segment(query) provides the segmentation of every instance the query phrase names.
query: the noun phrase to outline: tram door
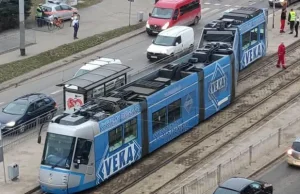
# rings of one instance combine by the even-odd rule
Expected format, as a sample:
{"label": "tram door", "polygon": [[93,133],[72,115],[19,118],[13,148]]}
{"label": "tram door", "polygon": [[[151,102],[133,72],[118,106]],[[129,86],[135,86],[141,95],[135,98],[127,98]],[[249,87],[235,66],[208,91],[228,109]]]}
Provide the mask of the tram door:
{"label": "tram door", "polygon": [[[93,141],[82,138],[77,138],[76,148],[74,157],[72,171],[76,173],[84,174],[84,178],[83,182],[81,179],[80,184],[85,184],[91,182],[95,180],[95,167],[94,160],[95,162],[94,155],[94,150]],[[70,184],[71,179],[68,183]]]}

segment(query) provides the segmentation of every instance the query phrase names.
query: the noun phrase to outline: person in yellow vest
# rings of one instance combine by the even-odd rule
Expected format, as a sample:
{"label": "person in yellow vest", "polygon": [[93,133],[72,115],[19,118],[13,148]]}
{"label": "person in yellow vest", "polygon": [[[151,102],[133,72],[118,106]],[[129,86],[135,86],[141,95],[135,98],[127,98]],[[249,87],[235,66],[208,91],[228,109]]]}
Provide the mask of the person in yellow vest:
{"label": "person in yellow vest", "polygon": [[288,25],[290,25],[290,29],[292,31],[288,34],[293,34],[295,21],[296,19],[296,13],[292,8],[291,10],[288,17]]}
{"label": "person in yellow vest", "polygon": [[36,9],[36,19],[38,27],[42,27],[43,21],[43,11],[42,4],[39,4]]}

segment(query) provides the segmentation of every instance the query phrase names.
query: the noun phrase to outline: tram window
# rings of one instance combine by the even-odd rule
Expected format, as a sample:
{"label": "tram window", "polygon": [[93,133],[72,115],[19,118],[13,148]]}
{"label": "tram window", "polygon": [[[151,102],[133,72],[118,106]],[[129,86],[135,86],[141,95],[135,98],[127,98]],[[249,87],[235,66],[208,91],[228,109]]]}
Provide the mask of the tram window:
{"label": "tram window", "polygon": [[243,50],[249,47],[250,45],[251,35],[250,31],[248,32],[246,32],[246,33],[242,35],[242,44]]}
{"label": "tram window", "polygon": [[251,45],[255,45],[253,44],[257,43],[258,39],[258,28],[255,28],[251,30]]}
{"label": "tram window", "polygon": [[177,120],[181,117],[181,99],[180,99],[168,105],[168,124],[169,124]]}
{"label": "tram window", "polygon": [[160,129],[164,128],[166,125],[167,124],[166,119],[166,109],[165,107],[153,113],[152,116],[153,132],[154,133]]}
{"label": "tram window", "polygon": [[87,165],[89,161],[89,155],[92,143],[91,141],[85,139],[79,138],[78,137],[76,148],[74,159],[74,163],[76,163],[79,158],[80,160],[80,164],[82,164]]}
{"label": "tram window", "polygon": [[264,40],[265,34],[265,24],[261,24],[260,27],[260,40]]}
{"label": "tram window", "polygon": [[110,132],[109,130],[109,148],[110,152],[115,150],[122,146],[122,126],[120,126],[116,128],[111,130]]}
{"label": "tram window", "polygon": [[135,118],[125,123],[124,134],[124,143],[129,143],[127,142],[131,141],[137,137],[137,119]]}

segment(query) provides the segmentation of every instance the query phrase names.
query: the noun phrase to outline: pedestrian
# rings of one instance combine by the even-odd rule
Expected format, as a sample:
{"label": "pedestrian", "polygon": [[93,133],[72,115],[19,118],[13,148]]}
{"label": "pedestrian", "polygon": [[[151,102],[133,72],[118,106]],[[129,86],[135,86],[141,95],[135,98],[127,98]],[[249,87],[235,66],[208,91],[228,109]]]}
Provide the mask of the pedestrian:
{"label": "pedestrian", "polygon": [[292,31],[288,34],[293,34],[293,31],[296,18],[296,13],[292,8],[291,10],[288,17],[288,24],[290,25],[290,29]]}
{"label": "pedestrian", "polygon": [[73,20],[72,25],[74,29],[74,34],[73,37],[75,39],[73,40],[78,39],[77,35],[79,27],[79,22],[77,17],[75,16]]}
{"label": "pedestrian", "polygon": [[287,9],[283,8],[281,14],[281,22],[280,33],[285,33],[284,28],[285,28],[286,16],[286,10]]}
{"label": "pedestrian", "polygon": [[43,15],[43,11],[42,4],[39,4],[36,9],[36,19],[38,27],[42,27],[43,21],[42,22]]}
{"label": "pedestrian", "polygon": [[296,21],[295,26],[295,30],[296,34],[295,37],[298,37],[298,33],[299,23],[299,19],[298,15]]}
{"label": "pedestrian", "polygon": [[286,50],[285,46],[283,42],[282,41],[278,48],[278,61],[276,66],[279,68],[281,67],[281,64],[283,68],[286,69],[285,63],[284,59],[285,61],[285,54]]}

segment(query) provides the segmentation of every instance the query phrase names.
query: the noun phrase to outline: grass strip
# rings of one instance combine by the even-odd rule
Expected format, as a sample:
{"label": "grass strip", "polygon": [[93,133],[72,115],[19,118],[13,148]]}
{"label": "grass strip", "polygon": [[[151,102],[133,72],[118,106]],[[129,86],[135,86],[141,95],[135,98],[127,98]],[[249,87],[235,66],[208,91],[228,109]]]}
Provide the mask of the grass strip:
{"label": "grass strip", "polygon": [[37,55],[24,59],[4,64],[0,66],[0,83],[7,81],[44,66],[67,57],[98,45],[112,39],[141,28],[145,26],[145,21],[135,25],[118,28],[110,31],[105,32],[73,42],[74,43],[65,44],[51,50],[43,52]]}

